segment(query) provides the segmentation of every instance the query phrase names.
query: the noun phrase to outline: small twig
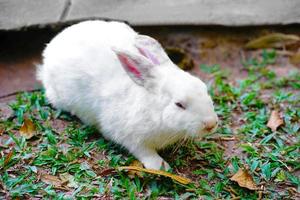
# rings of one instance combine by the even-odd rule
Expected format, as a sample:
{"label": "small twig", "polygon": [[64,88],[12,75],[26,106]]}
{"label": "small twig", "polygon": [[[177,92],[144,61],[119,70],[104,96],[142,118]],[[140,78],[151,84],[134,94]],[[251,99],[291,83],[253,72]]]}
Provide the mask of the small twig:
{"label": "small twig", "polygon": [[238,195],[238,194],[230,185],[229,187],[230,191],[236,195]]}
{"label": "small twig", "polygon": [[217,143],[216,144],[220,149],[225,150],[226,150],[226,147],[223,146]]}
{"label": "small twig", "polygon": [[226,141],[233,141],[237,139],[234,137],[222,137],[219,139]]}
{"label": "small twig", "polygon": [[54,189],[64,190],[65,191],[69,191],[71,189],[59,186],[53,186]]}
{"label": "small twig", "polygon": [[8,149],[9,147],[10,146],[6,146],[2,144],[0,144],[0,148],[3,148]]}
{"label": "small twig", "polygon": [[233,198],[237,197],[236,196],[232,191],[230,188],[224,188],[225,191],[229,192],[232,197]]}
{"label": "small twig", "polygon": [[215,138],[210,138],[207,140],[212,140],[217,141],[221,140],[226,141],[233,141],[237,139],[234,137],[217,137]]}
{"label": "small twig", "polygon": [[259,193],[258,200],[260,200],[262,199],[262,191],[259,191],[258,195]]}

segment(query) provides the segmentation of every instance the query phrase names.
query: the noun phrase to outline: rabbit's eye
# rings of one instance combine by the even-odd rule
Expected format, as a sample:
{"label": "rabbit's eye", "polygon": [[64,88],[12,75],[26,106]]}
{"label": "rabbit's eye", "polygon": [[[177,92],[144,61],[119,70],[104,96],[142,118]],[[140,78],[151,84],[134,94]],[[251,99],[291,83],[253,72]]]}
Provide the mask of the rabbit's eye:
{"label": "rabbit's eye", "polygon": [[175,105],[180,108],[184,110],[187,108],[181,103],[179,102],[176,102]]}

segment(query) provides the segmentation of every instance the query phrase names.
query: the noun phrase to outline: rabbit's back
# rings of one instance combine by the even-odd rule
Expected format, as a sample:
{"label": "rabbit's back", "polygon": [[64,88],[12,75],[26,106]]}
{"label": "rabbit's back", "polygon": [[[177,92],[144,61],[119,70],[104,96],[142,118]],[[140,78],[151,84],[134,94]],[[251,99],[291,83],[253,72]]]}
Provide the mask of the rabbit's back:
{"label": "rabbit's back", "polygon": [[39,78],[43,83],[46,90],[46,95],[50,102],[56,107],[70,112],[75,114],[85,122],[89,124],[97,124],[98,112],[100,112],[102,101],[105,101],[111,97],[126,90],[125,86],[132,83],[121,67],[115,55],[111,49],[113,47],[125,48],[129,50],[134,50],[133,41],[137,33],[133,31],[130,27],[122,23],[116,22],[88,21],[69,27],[56,36],[47,46],[43,54],[44,62],[39,71]]}

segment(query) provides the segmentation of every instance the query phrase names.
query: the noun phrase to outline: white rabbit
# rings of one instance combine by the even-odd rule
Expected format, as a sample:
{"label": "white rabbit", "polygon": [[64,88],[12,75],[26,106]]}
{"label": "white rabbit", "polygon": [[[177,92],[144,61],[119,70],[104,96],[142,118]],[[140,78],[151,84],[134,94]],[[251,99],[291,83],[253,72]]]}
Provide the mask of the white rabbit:
{"label": "white rabbit", "polygon": [[42,82],[46,90],[46,96],[55,107],[72,113],[79,117],[84,123],[97,126],[102,133],[104,137],[122,145],[130,151],[135,157],[141,161],[146,168],[160,169],[162,167],[169,168],[168,164],[158,155],[157,150],[186,137],[197,137],[216,129],[218,118],[214,111],[213,102],[208,94],[206,85],[199,79],[178,68],[169,58],[159,43],[154,39],[148,36],[138,34],[126,24],[119,22],[87,21],[66,28],[49,43],[43,53],[43,62],[38,71],[38,77]]}

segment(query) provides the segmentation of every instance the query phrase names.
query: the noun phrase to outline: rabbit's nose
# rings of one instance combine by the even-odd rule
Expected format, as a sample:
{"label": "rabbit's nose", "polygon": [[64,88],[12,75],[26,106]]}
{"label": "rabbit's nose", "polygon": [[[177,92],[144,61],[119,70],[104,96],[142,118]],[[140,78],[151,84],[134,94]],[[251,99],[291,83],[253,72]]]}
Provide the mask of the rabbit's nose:
{"label": "rabbit's nose", "polygon": [[204,129],[209,132],[210,132],[217,127],[218,122],[217,118],[211,118],[207,120],[204,122]]}

